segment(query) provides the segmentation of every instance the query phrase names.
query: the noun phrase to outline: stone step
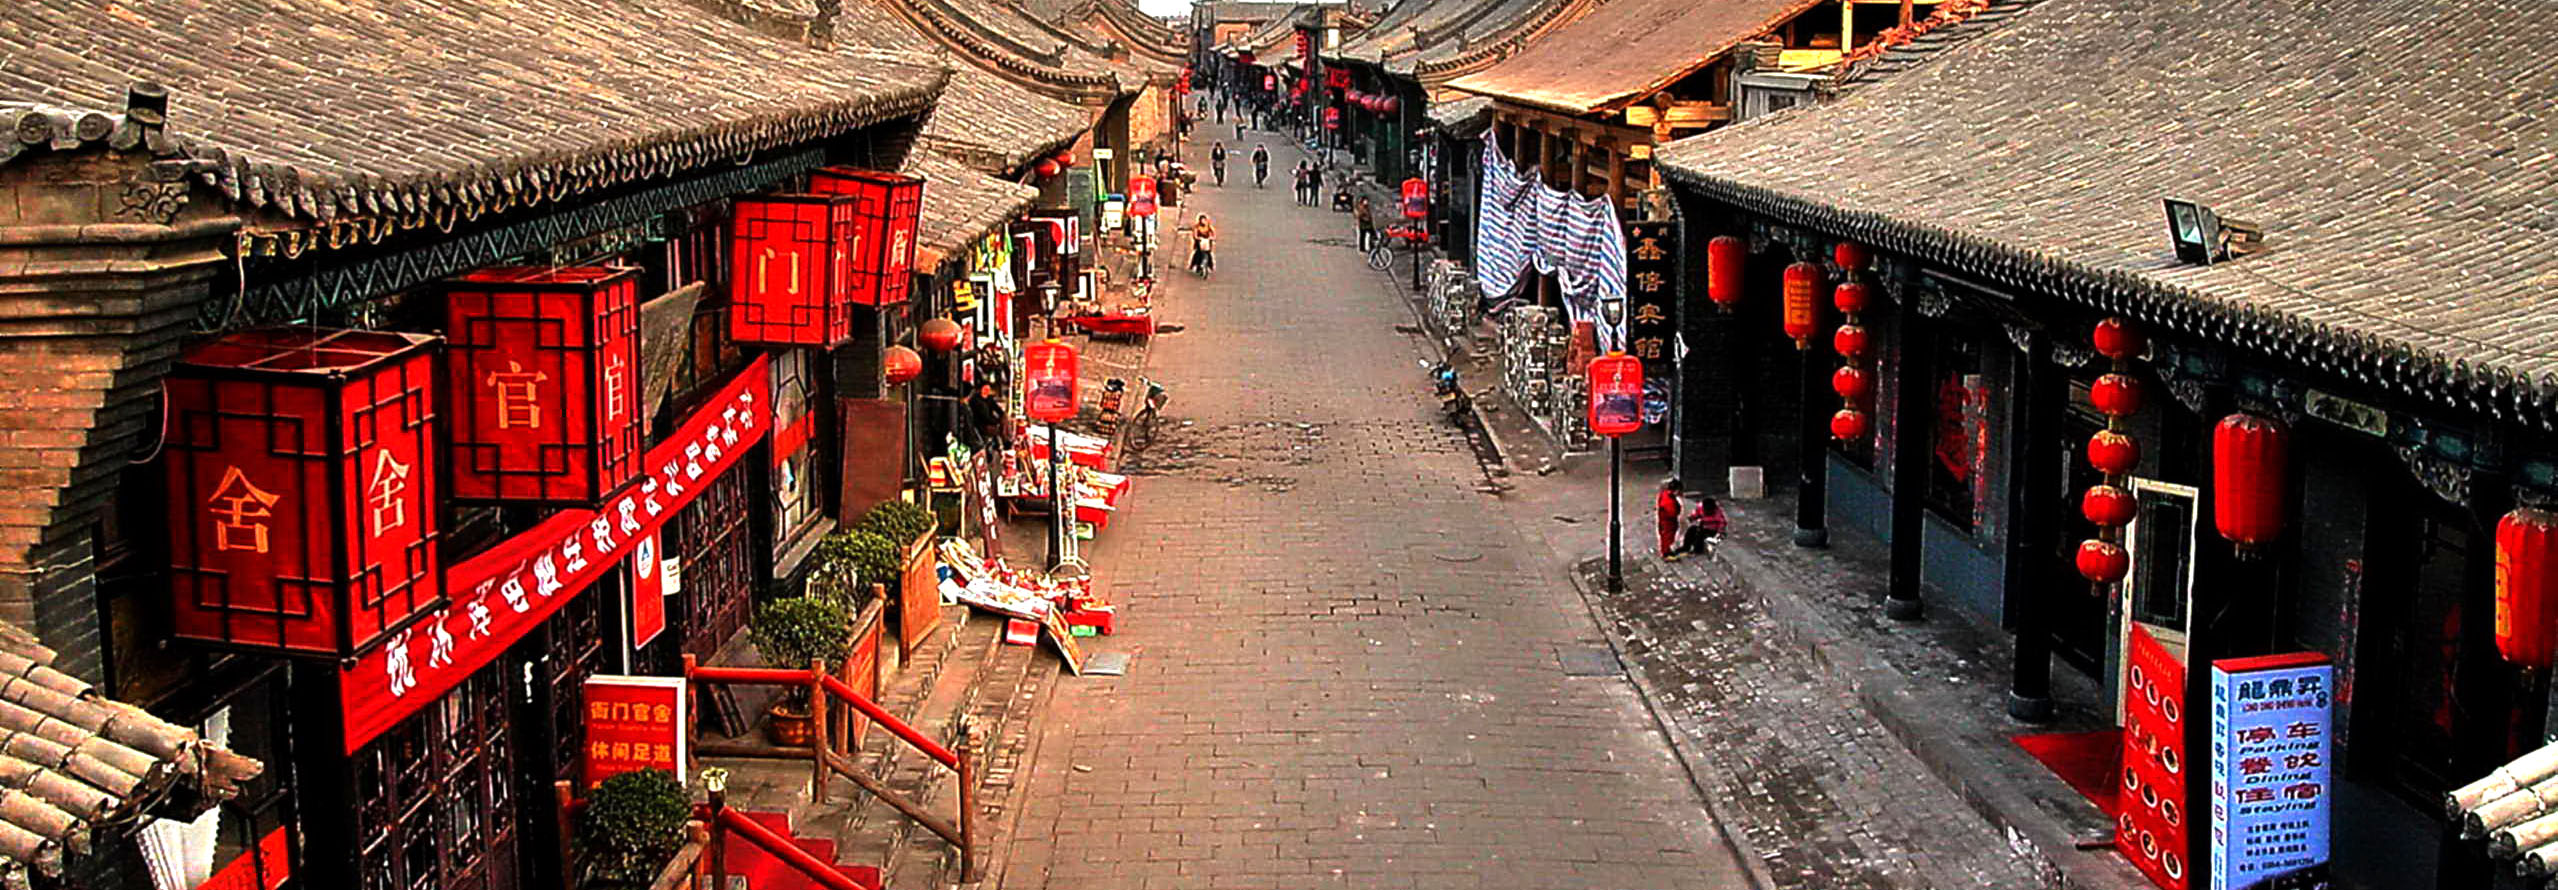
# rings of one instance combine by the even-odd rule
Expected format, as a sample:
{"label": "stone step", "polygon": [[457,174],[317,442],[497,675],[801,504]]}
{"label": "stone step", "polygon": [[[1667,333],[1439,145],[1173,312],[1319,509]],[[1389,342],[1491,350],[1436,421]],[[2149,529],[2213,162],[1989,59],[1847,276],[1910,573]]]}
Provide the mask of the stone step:
{"label": "stone step", "polygon": [[[949,650],[929,676],[900,677],[891,698],[899,704],[882,704],[929,738],[946,741],[955,729],[953,720],[970,687],[1001,643],[1002,622],[979,616],[937,633],[936,638],[947,638]],[[912,819],[845,779],[834,783],[827,825],[843,845],[843,861],[871,864],[884,862],[911,830],[918,830]],[[917,800],[932,781],[952,771],[886,731],[875,727],[865,740],[855,766],[873,776],[893,792]],[[911,709],[900,710],[901,699],[912,699]],[[927,811],[941,813],[926,802]]]}
{"label": "stone step", "polygon": [[[1044,645],[1001,648],[975,681],[958,712],[974,719],[982,734],[978,824],[984,849],[1000,851],[1006,847],[996,835],[1026,746],[1033,712],[1058,668],[1055,655]],[[914,830],[881,865],[886,887],[901,890],[942,890],[959,884],[963,864],[956,848],[925,831]],[[940,775],[925,795],[935,812],[953,807],[958,794],[956,776]]]}

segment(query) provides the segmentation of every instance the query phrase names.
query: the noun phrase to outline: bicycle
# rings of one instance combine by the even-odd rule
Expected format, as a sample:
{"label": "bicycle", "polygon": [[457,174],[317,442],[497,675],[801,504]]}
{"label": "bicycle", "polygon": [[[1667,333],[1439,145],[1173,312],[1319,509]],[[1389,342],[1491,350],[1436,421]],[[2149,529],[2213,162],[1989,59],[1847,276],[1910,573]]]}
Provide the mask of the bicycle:
{"label": "bicycle", "polygon": [[1153,443],[1156,422],[1160,419],[1162,409],[1169,401],[1168,391],[1161,385],[1141,375],[1139,382],[1144,394],[1140,408],[1127,422],[1125,426],[1129,433],[1129,450],[1139,450]]}
{"label": "bicycle", "polygon": [[1394,243],[1409,243],[1411,250],[1417,251],[1423,249],[1431,241],[1427,231],[1416,226],[1397,225],[1388,228],[1377,246],[1368,253],[1367,264],[1371,269],[1382,271],[1392,268]]}

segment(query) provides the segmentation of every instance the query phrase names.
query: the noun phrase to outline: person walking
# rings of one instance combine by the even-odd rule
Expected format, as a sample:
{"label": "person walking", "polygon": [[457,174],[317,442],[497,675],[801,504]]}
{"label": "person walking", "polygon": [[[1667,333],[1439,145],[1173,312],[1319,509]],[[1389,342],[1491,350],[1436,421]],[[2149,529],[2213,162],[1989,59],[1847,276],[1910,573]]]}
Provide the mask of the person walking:
{"label": "person walking", "polygon": [[1255,182],[1256,188],[1265,188],[1269,172],[1270,154],[1265,144],[1257,144],[1252,158],[1255,169]]}
{"label": "person walking", "polygon": [[1354,217],[1359,233],[1358,251],[1364,254],[1374,249],[1378,238],[1371,201],[1365,194],[1357,198],[1353,211]]}
{"label": "person walking", "polygon": [[1675,477],[1663,481],[1656,497],[1656,525],[1659,555],[1666,561],[1677,561],[1681,556],[1679,545],[1679,524],[1683,510],[1680,500],[1681,484]]}
{"label": "person walking", "polygon": [[1227,151],[1222,141],[1213,142],[1211,153],[1212,171],[1216,182],[1221,188],[1224,183],[1227,157]]}
{"label": "person walking", "polygon": [[1292,196],[1295,203],[1301,206],[1307,204],[1307,162],[1301,159],[1297,165],[1292,169]]}
{"label": "person walking", "polygon": [[1307,206],[1321,206],[1321,202],[1323,175],[1321,166],[1310,162],[1308,165]]}

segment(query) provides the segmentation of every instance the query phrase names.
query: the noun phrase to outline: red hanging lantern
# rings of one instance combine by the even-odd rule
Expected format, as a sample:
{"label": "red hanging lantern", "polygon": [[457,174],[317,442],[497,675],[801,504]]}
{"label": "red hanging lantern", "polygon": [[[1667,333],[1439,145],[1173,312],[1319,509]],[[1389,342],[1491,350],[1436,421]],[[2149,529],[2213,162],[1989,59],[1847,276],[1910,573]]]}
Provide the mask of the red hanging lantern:
{"label": "red hanging lantern", "polygon": [[1072,168],[1077,162],[1076,155],[1072,147],[1061,150],[1053,159],[1062,168]]}
{"label": "red hanging lantern", "polygon": [[892,345],[882,352],[882,367],[885,380],[890,385],[902,385],[917,379],[922,372],[922,358],[913,349],[900,345]]}
{"label": "red hanging lantern", "polygon": [[1643,373],[1641,361],[1618,351],[1590,360],[1587,370],[1589,396],[1588,421],[1592,431],[1600,436],[1616,437],[1637,431],[1642,427],[1641,408],[1643,389]]}
{"label": "red hanging lantern", "polygon": [[2553,548],[2558,548],[2558,517],[2540,509],[2520,508],[2499,519],[2495,539],[2495,594],[2494,635],[2498,652],[2509,664],[2531,670],[2548,670],[2553,658],[2553,631],[2558,631],[2558,611],[2558,560],[2553,560]]}
{"label": "red hanging lantern", "polygon": [[1401,209],[1404,217],[1408,220],[1420,220],[1427,219],[1430,213],[1429,187],[1425,181],[1419,178],[1408,178],[1400,184]]}
{"label": "red hanging lantern", "polygon": [[1852,365],[1837,368],[1832,375],[1833,390],[1842,398],[1852,402],[1861,402],[1872,394],[1873,382],[1870,374],[1862,368]]}
{"label": "red hanging lantern", "polygon": [[1062,171],[1059,165],[1054,159],[1043,159],[1034,166],[1035,173],[1042,178],[1052,178]]}
{"label": "red hanging lantern", "polygon": [[856,227],[857,200],[850,195],[792,194],[739,198],[733,208],[730,326],[732,340],[757,344],[831,346],[849,339],[853,263],[850,250]]}
{"label": "red hanging lantern", "polygon": [[2122,475],[2130,473],[2138,464],[2140,459],[2140,447],[2135,439],[2113,430],[2101,430],[2091,438],[2087,447],[2087,460],[2092,467],[2107,475]]}
{"label": "red hanging lantern", "polygon": [[2076,568],[2083,577],[2096,584],[2112,584],[2122,580],[2128,569],[2128,553],[2119,545],[2108,541],[2091,539],[2083,542],[2077,550],[2075,561]]}
{"label": "red hanging lantern", "polygon": [[472,273],[445,286],[447,355],[444,365],[449,428],[450,498],[457,501],[592,506],[638,473],[645,444],[638,375],[639,318],[635,270],[600,266],[493,268]]}
{"label": "red hanging lantern", "polygon": [[164,435],[173,634],[181,638],[268,651],[342,659],[370,650],[418,613],[442,606],[437,450],[434,444],[435,338],[416,334],[295,328],[236,331],[191,349],[170,372],[164,384],[168,415]]}
{"label": "red hanging lantern", "polygon": [[1869,417],[1864,412],[1853,409],[1843,409],[1834,413],[1829,424],[1833,439],[1844,441],[1862,440],[1870,431]]}
{"label": "red hanging lantern", "polygon": [[1747,251],[1746,241],[1736,236],[1724,235],[1710,239],[1707,248],[1708,272],[1708,297],[1723,311],[1729,312],[1742,298]]}
{"label": "red hanging lantern", "polygon": [[1079,401],[1078,356],[1073,348],[1055,339],[1051,339],[1024,347],[1025,380],[1026,384],[1025,411],[1033,419],[1047,424],[1072,418],[1077,413]]}
{"label": "red hanging lantern", "polygon": [[1380,97],[1380,112],[1388,114],[1393,114],[1399,111],[1399,97],[1391,95]]}
{"label": "red hanging lantern", "polygon": [[2287,489],[2286,431],[2277,420],[2243,413],[2230,415],[2216,426],[2214,434],[2214,495],[2216,528],[2224,538],[2247,548],[2263,544],[2278,536],[2284,524],[2284,496]]}
{"label": "red hanging lantern", "polygon": [[2121,488],[2111,485],[2099,484],[2088,489],[2083,496],[2081,505],[2083,516],[2090,522],[2101,527],[2117,527],[2129,523],[2135,514],[2136,502],[2132,496]]}
{"label": "red hanging lantern", "polygon": [[1864,355],[1869,346],[1868,332],[1863,326],[1844,323],[1833,332],[1833,347],[1840,355],[1852,358]]}
{"label": "red hanging lantern", "polygon": [[2101,412],[2111,417],[2127,417],[2138,413],[2143,398],[2138,380],[2122,373],[2109,373],[2099,377],[2090,387],[2090,403]]}
{"label": "red hanging lantern", "polygon": [[1842,241],[1835,246],[1833,256],[1835,263],[1844,271],[1854,271],[1863,270],[1869,259],[1868,252],[1864,246],[1853,242]]}
{"label": "red hanging lantern", "polygon": [[2101,354],[2113,360],[2128,360],[2137,356],[2145,345],[2142,335],[2125,320],[2117,317],[2108,317],[2096,325],[2091,339],[2094,347]]}
{"label": "red hanging lantern", "polygon": [[1784,333],[1795,341],[1798,349],[1807,349],[1811,337],[1817,332],[1819,321],[1817,294],[1822,282],[1823,274],[1819,266],[1808,262],[1797,262],[1787,266],[1783,274],[1783,304],[1782,321]]}
{"label": "red hanging lantern", "polygon": [[918,342],[927,349],[935,352],[946,353],[964,348],[965,330],[950,318],[936,317],[923,322],[918,331]]}
{"label": "red hanging lantern", "polygon": [[1862,282],[1848,281],[1839,284],[1834,290],[1833,301],[1838,310],[1846,314],[1862,313],[1870,307],[1870,287]]}
{"label": "red hanging lantern", "polygon": [[826,167],[811,174],[811,191],[823,194],[846,194],[856,198],[855,226],[848,252],[851,260],[849,298],[855,305],[874,306],[901,304],[907,299],[911,281],[914,247],[924,189],[922,178],[892,172],[843,167]]}

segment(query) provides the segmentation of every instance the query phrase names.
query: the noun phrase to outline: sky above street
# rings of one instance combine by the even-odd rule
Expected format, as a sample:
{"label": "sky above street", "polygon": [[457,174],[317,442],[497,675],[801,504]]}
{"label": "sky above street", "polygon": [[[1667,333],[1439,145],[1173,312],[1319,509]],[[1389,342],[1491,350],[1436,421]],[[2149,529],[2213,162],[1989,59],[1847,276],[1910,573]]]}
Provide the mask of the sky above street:
{"label": "sky above street", "polygon": [[1145,12],[1152,15],[1179,15],[1186,14],[1190,7],[1190,0],[1140,0],[1139,6]]}

